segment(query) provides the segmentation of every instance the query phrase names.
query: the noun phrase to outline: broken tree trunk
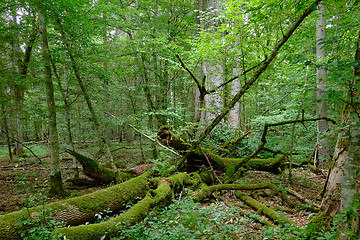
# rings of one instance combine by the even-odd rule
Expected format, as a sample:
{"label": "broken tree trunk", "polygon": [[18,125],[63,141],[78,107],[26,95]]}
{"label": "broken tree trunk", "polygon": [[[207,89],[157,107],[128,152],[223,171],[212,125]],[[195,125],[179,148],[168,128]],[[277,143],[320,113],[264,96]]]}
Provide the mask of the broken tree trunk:
{"label": "broken tree trunk", "polygon": [[148,178],[151,174],[147,172],[142,175],[120,184],[82,196],[51,203],[44,206],[39,206],[22,210],[4,215],[0,215],[0,240],[20,239],[20,232],[35,226],[41,222],[37,221],[31,221],[31,224],[20,224],[26,221],[32,220],[36,220],[40,214],[46,210],[47,216],[52,216],[52,220],[66,222],[67,225],[77,225],[92,220],[97,213],[107,210],[116,211],[124,208],[130,202],[136,202],[136,199],[145,195],[149,189],[149,183]]}
{"label": "broken tree trunk", "polygon": [[65,151],[75,157],[79,162],[82,165],[84,174],[90,178],[91,178],[97,181],[97,182],[106,184],[114,182],[117,183],[123,182],[130,178],[130,175],[125,173],[118,172],[114,172],[113,170],[101,165],[94,160],[89,158],[74,151],[69,149],[65,149]]}
{"label": "broken tree trunk", "polygon": [[[209,164],[207,160],[209,160],[214,169],[223,171],[225,170],[227,176],[231,177],[240,167],[262,171],[268,171],[277,174],[281,172],[283,167],[283,163],[285,159],[285,154],[277,158],[261,159],[255,159],[254,157],[261,151],[263,146],[266,143],[262,143],[260,147],[257,149],[250,155],[243,158],[224,158],[219,156],[209,149],[202,148],[198,147],[188,154],[188,157],[186,165],[184,165],[185,169],[192,171],[201,168],[203,165],[208,166]],[[180,152],[181,154],[185,154],[192,146],[184,140],[178,135],[173,133],[166,128],[161,128],[158,134],[158,140],[165,145],[169,146]]]}

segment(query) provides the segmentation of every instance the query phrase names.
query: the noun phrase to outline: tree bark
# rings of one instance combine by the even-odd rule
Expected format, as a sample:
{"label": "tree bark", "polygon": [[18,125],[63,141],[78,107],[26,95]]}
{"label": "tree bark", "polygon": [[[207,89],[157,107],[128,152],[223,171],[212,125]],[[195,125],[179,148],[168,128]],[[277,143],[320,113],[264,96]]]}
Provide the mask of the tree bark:
{"label": "tree bark", "polygon": [[[320,18],[316,20],[316,30],[317,28],[316,37],[316,52],[318,65],[316,74],[317,82],[317,98],[319,102],[317,105],[317,114],[319,118],[327,118],[327,102],[325,98],[326,82],[326,75],[325,64],[324,62],[326,57],[325,48],[325,18],[323,17],[324,11],[324,7],[322,3],[318,5],[317,13],[319,14]],[[318,133],[317,142],[318,146],[317,151],[318,152],[317,157],[315,160],[315,166],[321,169],[325,168],[329,163],[330,151],[329,146],[329,142],[328,138],[324,135],[328,130],[328,123],[326,119],[322,119],[317,122],[317,129]]]}
{"label": "tree bark", "polygon": [[148,190],[149,190],[148,173],[132,179],[126,182],[82,196],[68,199],[51,203],[44,206],[40,206],[26,209],[4,215],[0,215],[0,240],[20,239],[20,231],[28,229],[35,226],[41,222],[35,221],[30,225],[22,225],[20,223],[26,220],[35,220],[38,214],[44,212],[44,209],[49,209],[45,213],[48,216],[52,216],[52,219],[56,221],[64,221],[68,225],[76,225],[90,221],[94,218],[95,214],[106,210],[115,211],[125,208],[126,205],[131,202],[135,202],[138,197],[144,197]]}
{"label": "tree bark", "polygon": [[[355,199],[355,194],[357,193],[356,182],[360,164],[360,134],[355,134],[357,135],[352,136],[350,141],[349,148],[349,154],[346,158],[343,171],[344,173],[342,182],[341,187],[341,197],[340,212],[344,211],[347,208],[352,204]],[[359,226],[358,217],[354,219],[350,218],[351,219],[343,219],[339,222],[337,230],[338,231],[338,235],[337,239],[346,240],[351,239],[351,236],[346,234],[347,231],[351,231],[356,233],[359,231],[358,226]]]}
{"label": "tree bark", "polygon": [[[340,211],[340,207],[342,187],[341,185],[343,181],[344,167],[349,155],[349,146],[350,138],[344,134],[350,133],[354,130],[354,126],[350,126],[343,130],[338,134],[338,139],[335,147],[333,160],[334,162],[334,167],[330,170],[327,183],[325,187],[325,191],[321,206],[322,213],[326,216],[332,219]],[[347,101],[344,106],[342,116],[342,124],[347,125],[351,125],[352,122],[359,122],[359,119],[355,120],[351,119],[351,114],[354,110],[356,111],[360,108],[356,105],[353,105],[353,99],[359,95],[352,86],[354,84],[358,82],[358,78],[356,81],[350,81],[350,87],[348,96]],[[356,46],[355,60],[358,64],[358,66],[354,68],[354,76],[360,77],[360,30],[359,35]]]}
{"label": "tree bark", "polygon": [[[145,197],[137,203],[128,211],[108,221],[96,224],[84,225],[67,228],[55,229],[52,235],[57,239],[64,239],[64,235],[67,239],[78,240],[92,240],[105,239],[106,237],[113,236],[123,228],[135,224],[145,218],[148,214],[152,207],[158,206],[162,207],[170,204],[175,192],[180,192],[186,184],[187,185],[196,184],[197,182],[193,180],[185,173],[181,173],[167,179],[158,179],[155,183],[155,180],[151,182],[156,185],[152,187],[158,187],[154,190],[149,190]],[[60,233],[62,237],[58,237]]]}
{"label": "tree bark", "polygon": [[46,98],[48,107],[49,115],[49,127],[50,149],[51,160],[50,167],[51,168],[50,175],[50,186],[49,193],[52,195],[60,195],[60,196],[65,194],[62,181],[61,172],[59,153],[59,147],[57,127],[56,118],[56,108],[54,96],[54,91],[51,73],[49,48],[48,47],[47,32],[44,13],[40,10],[38,13],[38,19],[41,41],[42,56],[44,63],[45,80],[46,92]]}
{"label": "tree bark", "polygon": [[[75,150],[74,144],[72,136],[71,126],[70,109],[70,105],[68,101],[68,97],[65,91],[62,86],[60,78],[60,76],[58,75],[56,67],[52,59],[51,60],[51,64],[53,68],[53,71],[55,75],[57,82],[59,90],[61,93],[64,104],[64,106],[65,110],[64,110],[66,125],[66,129],[68,134],[67,138],[67,142],[71,149],[71,150]],[[74,173],[74,177],[77,178],[79,177],[79,171],[77,165],[76,159],[74,157],[73,160],[73,166],[72,166]]]}

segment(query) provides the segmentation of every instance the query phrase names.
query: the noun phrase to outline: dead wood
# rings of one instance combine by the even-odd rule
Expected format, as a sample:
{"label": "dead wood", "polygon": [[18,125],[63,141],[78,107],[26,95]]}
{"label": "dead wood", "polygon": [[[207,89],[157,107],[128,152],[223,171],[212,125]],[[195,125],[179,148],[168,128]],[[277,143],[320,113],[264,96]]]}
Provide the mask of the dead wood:
{"label": "dead wood", "polygon": [[146,171],[153,167],[155,165],[152,163],[148,164],[145,164],[139,165],[129,169],[121,169],[122,172],[131,174],[136,175],[138,176],[142,174]]}
{"label": "dead wood", "polygon": [[307,204],[309,204],[315,207],[316,208],[320,209],[320,205],[319,205],[315,203],[313,203],[309,200],[301,195],[295,191],[291,189],[287,188],[286,191],[290,193],[292,195],[296,197],[303,202]]}
{"label": "dead wood", "polygon": [[[239,168],[244,167],[247,169],[252,169],[262,171],[268,171],[277,174],[282,171],[282,165],[286,155],[277,158],[261,159],[253,159],[263,148],[264,142],[251,154],[243,158],[222,158],[211,150],[199,146],[190,153],[188,152],[192,145],[188,143],[178,135],[174,133],[164,126],[158,133],[158,140],[164,144],[173,148],[182,154],[187,154],[188,158],[186,163],[182,168],[188,171],[195,171],[201,169],[205,166],[210,167],[212,171],[216,170],[225,171],[227,176],[230,177],[234,175]],[[245,137],[249,133],[245,133],[241,138]]]}
{"label": "dead wood", "polygon": [[258,214],[262,214],[270,218],[274,221],[280,223],[284,223],[284,222],[289,224],[294,225],[294,223],[286,217],[283,215],[277,212],[272,208],[268,207],[252,198],[239,190],[237,191],[236,192],[236,196],[241,200],[257,211]]}
{"label": "dead wood", "polygon": [[165,206],[170,204],[175,192],[181,191],[185,185],[192,185],[197,184],[197,181],[192,180],[188,174],[184,173],[181,173],[167,179],[156,179],[150,180],[148,182],[157,183],[156,190],[149,190],[145,197],[137,203],[128,211],[108,221],[95,224],[85,225],[55,229],[52,235],[55,239],[89,240],[96,239],[104,239],[108,236],[113,236],[123,228],[135,224],[145,218],[153,207],[158,206]]}
{"label": "dead wood", "polygon": [[[151,173],[147,173],[123,183],[104,189],[82,196],[59,201],[48,204],[44,206],[29,208],[3,215],[0,215],[0,240],[20,239],[20,232],[27,229],[34,227],[42,222],[36,220],[38,215],[42,213],[48,216],[52,216],[52,220],[66,222],[67,225],[77,225],[92,220],[96,213],[107,210],[113,211],[117,211],[124,208],[129,202],[135,202],[137,198],[145,196],[149,188],[148,178]],[[29,224],[20,224],[25,221],[29,222]]]}
{"label": "dead wood", "polygon": [[79,162],[82,165],[84,174],[90,178],[102,183],[106,184],[114,182],[117,183],[123,182],[132,177],[128,174],[119,172],[116,172],[111,169],[101,165],[94,160],[74,151],[69,149],[66,149],[65,151],[75,157]]}
{"label": "dead wood", "polygon": [[319,212],[319,208],[315,208],[310,206],[302,205],[291,201],[284,191],[275,185],[271,183],[267,182],[268,183],[248,184],[232,184],[214,185],[207,187],[202,188],[195,196],[195,200],[200,201],[211,196],[213,192],[223,190],[255,190],[266,189],[271,189],[279,194],[285,203],[290,206],[314,212]]}

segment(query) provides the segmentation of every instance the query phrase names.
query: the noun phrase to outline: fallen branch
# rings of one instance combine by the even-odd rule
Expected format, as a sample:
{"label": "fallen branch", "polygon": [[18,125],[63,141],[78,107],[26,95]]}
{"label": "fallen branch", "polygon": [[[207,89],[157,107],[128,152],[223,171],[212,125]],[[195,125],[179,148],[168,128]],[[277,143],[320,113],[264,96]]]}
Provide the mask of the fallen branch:
{"label": "fallen branch", "polygon": [[276,222],[284,222],[289,224],[294,225],[294,223],[283,215],[282,215],[279,213],[275,212],[275,210],[266,206],[263,204],[259,202],[242,192],[238,190],[237,192],[236,190],[236,196],[241,200],[257,211],[258,214],[262,214],[269,217],[270,218]]}
{"label": "fallen branch", "polygon": [[[169,151],[175,155],[177,156],[181,156],[180,154],[173,150],[160,143],[146,134],[141,132],[141,131],[136,128],[130,124],[126,123],[126,125],[127,125],[146,138],[162,147],[163,148]],[[109,112],[104,112],[104,113],[109,115],[114,118],[120,121],[120,119],[111,113]]]}
{"label": "fallen branch", "polygon": [[315,212],[319,212],[319,209],[317,208],[302,205],[291,201],[285,193],[285,192],[275,185],[271,183],[267,182],[268,183],[248,184],[231,184],[215,185],[207,187],[202,188],[195,196],[195,201],[200,201],[211,196],[213,192],[223,190],[257,190],[269,188],[279,193],[285,203],[292,207],[295,207],[309,211]]}
{"label": "fallen branch", "polygon": [[84,174],[90,178],[91,178],[101,183],[105,183],[106,184],[115,182],[116,183],[120,183],[129,178],[129,175],[125,173],[120,172],[116,172],[111,169],[101,165],[94,160],[76,152],[69,149],[65,149],[66,152],[70,154],[77,159],[80,163],[82,165]]}
{"label": "fallen branch", "polygon": [[298,193],[291,189],[287,188],[286,191],[288,192],[299,199],[303,202],[307,204],[313,205],[315,207],[320,209],[320,205],[319,205],[315,203],[313,203],[309,200],[304,197]]}
{"label": "fallen branch", "polygon": [[221,180],[219,178],[215,172],[211,163],[208,157],[203,151],[199,145],[199,147],[200,151],[202,152],[206,159],[210,167],[212,173],[221,185],[222,184],[223,184]]}
{"label": "fallen branch", "polygon": [[53,230],[52,236],[56,239],[89,240],[108,239],[105,237],[113,236],[122,229],[135,224],[145,218],[148,214],[152,207],[159,206],[165,206],[170,204],[175,192],[179,192],[183,189],[184,185],[189,185],[194,184],[197,182],[192,180],[188,174],[184,173],[181,173],[167,179],[158,179],[156,184],[157,188],[154,190],[149,190],[144,198],[133,206],[130,210],[108,221],[95,224],[84,225],[67,228],[61,228]]}

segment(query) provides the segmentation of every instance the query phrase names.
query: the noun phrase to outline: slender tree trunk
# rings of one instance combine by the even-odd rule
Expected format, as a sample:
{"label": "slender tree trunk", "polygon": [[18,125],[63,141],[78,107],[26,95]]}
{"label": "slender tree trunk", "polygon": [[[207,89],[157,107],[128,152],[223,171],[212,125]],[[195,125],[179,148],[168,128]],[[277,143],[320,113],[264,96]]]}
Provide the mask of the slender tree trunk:
{"label": "slender tree trunk", "polygon": [[[339,133],[334,152],[333,163],[334,161],[334,167],[330,171],[324,195],[321,206],[322,213],[326,216],[333,218],[340,210],[340,204],[342,197],[341,195],[342,191],[342,186],[344,171],[344,167],[347,160],[348,162],[350,139],[345,133],[350,133],[354,130],[354,126],[350,126]],[[342,125],[350,125],[354,122],[359,122],[359,118],[358,120],[351,119],[351,114],[354,109],[358,110],[358,106],[353,105],[353,100],[358,94],[354,88],[350,87],[349,91],[349,95],[347,99],[348,102],[344,105],[342,116]],[[356,62],[360,63],[360,30],[359,33],[359,37],[357,41],[355,57]],[[354,76],[360,77],[360,66],[354,67]],[[357,83],[350,80],[350,85]]]}
{"label": "slender tree trunk", "polygon": [[109,144],[105,139],[103,131],[101,127],[94,109],[89,96],[86,88],[80,75],[78,67],[74,57],[71,51],[70,45],[67,39],[59,17],[56,17],[56,21],[60,31],[63,42],[68,51],[67,51],[69,55],[74,73],[86,102],[89,110],[91,114],[93,123],[94,123],[98,136],[99,140],[100,140],[101,148],[105,147],[106,158],[109,160],[112,167],[114,171],[117,171],[110,148]]}
{"label": "slender tree trunk", "polygon": [[59,148],[58,135],[56,121],[56,108],[54,96],[54,91],[51,73],[50,60],[50,55],[48,46],[47,33],[47,29],[45,23],[44,16],[43,12],[39,11],[38,15],[38,19],[41,41],[41,47],[44,64],[45,79],[46,93],[46,98],[48,107],[49,115],[49,125],[50,147],[51,162],[50,169],[50,186],[49,193],[52,195],[64,195],[64,191],[62,182],[60,162],[59,153]]}
{"label": "slender tree trunk", "polygon": [[[327,118],[327,102],[324,98],[324,92],[326,89],[326,71],[324,66],[325,56],[325,46],[324,42],[325,38],[325,18],[323,17],[324,11],[324,7],[322,3],[318,5],[317,13],[319,14],[320,18],[316,20],[316,30],[317,28],[316,37],[316,51],[317,59],[319,67],[317,69],[317,98],[320,102],[318,104],[317,108],[318,118]],[[321,168],[325,168],[329,163],[330,151],[329,146],[329,142],[328,138],[324,135],[328,130],[328,123],[326,119],[317,121],[318,139],[317,137],[318,151],[317,158],[315,158],[315,166]]]}
{"label": "slender tree trunk", "polygon": [[[7,118],[8,114],[7,113],[6,108],[4,104],[1,104],[2,114],[3,122],[4,126],[3,124],[4,129],[3,130],[6,136],[6,139],[8,150],[10,160],[13,160],[11,145],[11,143],[9,133],[9,128]],[[2,98],[5,94],[2,93],[4,92],[0,92],[0,97]]]}
{"label": "slender tree trunk", "polygon": [[[68,101],[68,97],[65,91],[62,86],[60,78],[60,76],[58,75],[56,67],[53,61],[51,59],[51,66],[52,64],[54,74],[56,78],[59,90],[61,93],[64,104],[65,110],[64,110],[66,125],[67,132],[68,134],[67,138],[67,142],[70,147],[70,149],[74,151],[75,149],[73,140],[72,135],[71,126],[70,109],[70,105]],[[73,166],[72,166],[75,178],[79,177],[79,171],[76,160],[73,156]],[[65,79],[67,75],[65,69],[65,75],[64,73]]]}
{"label": "slender tree trunk", "polygon": [[[237,102],[231,110],[230,109],[229,116],[230,116],[229,121],[230,126],[237,128],[239,128],[241,124],[240,112],[241,102],[239,102],[241,101]],[[235,79],[237,80],[232,81],[231,85],[230,96],[234,96],[241,88],[241,78]],[[234,75],[240,75],[242,71],[241,72],[241,68],[237,67],[234,67],[233,70]]]}
{"label": "slender tree trunk", "polygon": [[[24,83],[22,82],[22,78],[15,80],[14,91],[14,102],[16,115],[15,116],[15,121],[16,133],[15,140],[16,138],[14,153],[16,156],[20,156],[24,154],[23,146],[19,142],[23,142],[24,138],[23,127],[23,112],[24,90]],[[22,64],[18,64],[21,62],[20,57],[21,52],[19,44],[19,38],[18,33],[14,32],[12,44],[12,56],[13,68],[18,72],[20,71],[19,66]],[[17,9],[15,8],[12,13],[11,23],[16,30],[17,24]]]}

